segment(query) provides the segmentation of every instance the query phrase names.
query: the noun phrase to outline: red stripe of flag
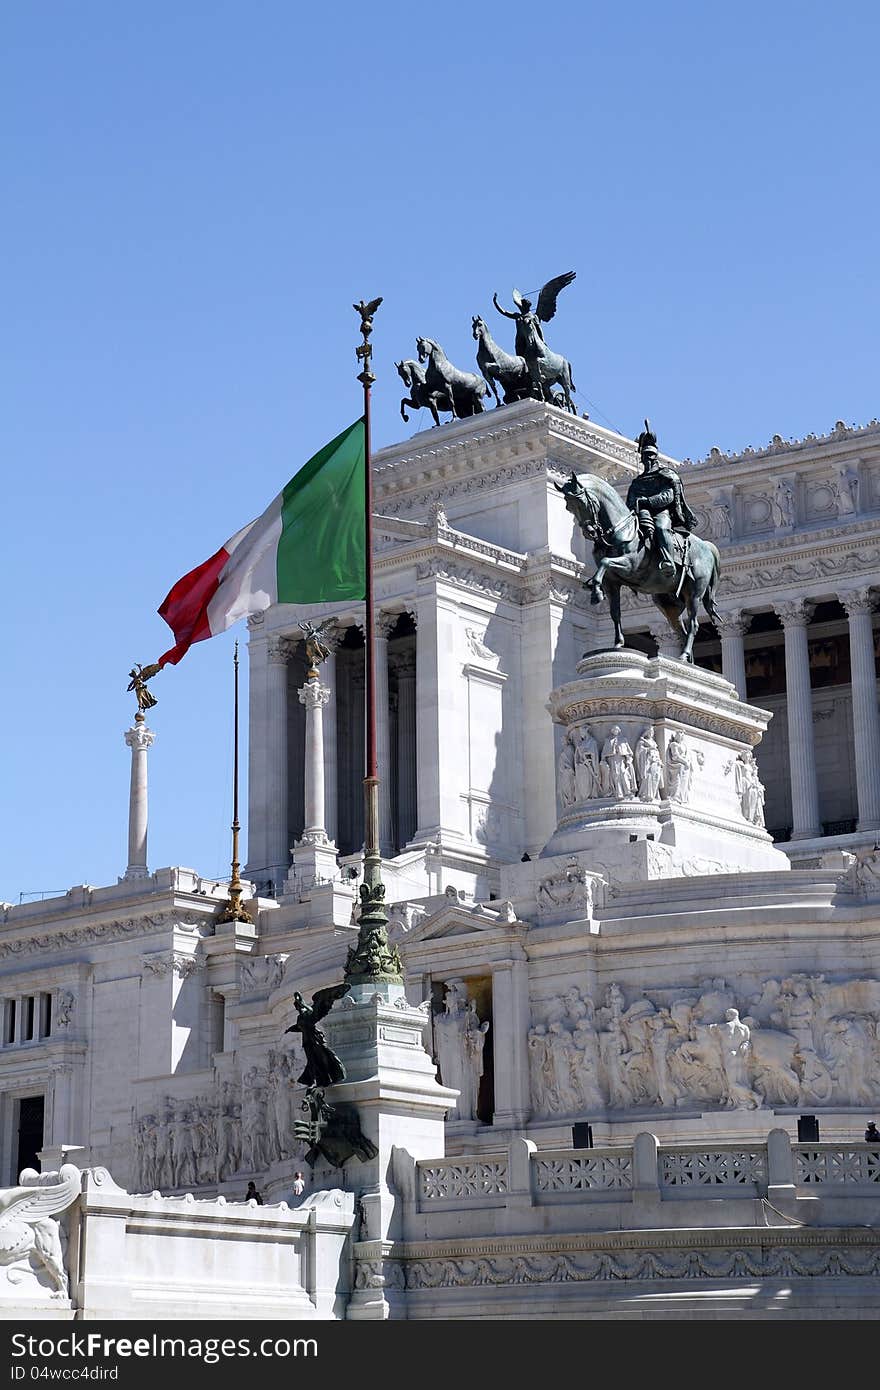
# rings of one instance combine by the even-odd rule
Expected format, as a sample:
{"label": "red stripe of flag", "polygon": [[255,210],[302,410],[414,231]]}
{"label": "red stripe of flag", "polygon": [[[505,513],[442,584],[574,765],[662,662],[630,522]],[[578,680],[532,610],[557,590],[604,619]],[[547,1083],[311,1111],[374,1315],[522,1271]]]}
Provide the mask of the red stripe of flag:
{"label": "red stripe of flag", "polygon": [[211,634],[207,611],[209,603],[219,588],[220,576],[231,556],[224,546],[211,557],[179,580],[172,588],[157,611],[170,626],[176,639],[176,645],[159,658],[158,666],[163,667],[167,664],[177,664],[192,643],[209,638]]}

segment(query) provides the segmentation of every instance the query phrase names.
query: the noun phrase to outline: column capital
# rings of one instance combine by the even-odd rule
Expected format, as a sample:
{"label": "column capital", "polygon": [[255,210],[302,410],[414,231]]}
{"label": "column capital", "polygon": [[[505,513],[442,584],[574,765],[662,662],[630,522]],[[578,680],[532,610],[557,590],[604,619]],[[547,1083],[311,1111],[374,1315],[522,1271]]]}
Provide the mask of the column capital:
{"label": "column capital", "polygon": [[322,685],[318,680],[309,680],[297,692],[299,701],[308,709],[323,708],[328,702],[331,696],[330,687]]}
{"label": "column capital", "polygon": [[788,601],[778,602],[773,605],[775,611],[786,628],[806,628],[812,619],[815,608],[815,601],[802,598]]}
{"label": "column capital", "polygon": [[749,632],[753,615],[742,610],[730,610],[725,612],[719,612],[718,616],[714,622],[721,638],[736,636],[743,637]]}
{"label": "column capital", "polygon": [[850,617],[856,613],[863,612],[872,613],[876,604],[876,596],[870,587],[863,587],[837,593],[838,599]]}
{"label": "column capital", "polygon": [[398,611],[389,612],[380,610],[376,615],[375,622],[375,636],[387,641],[390,635],[397,623],[401,615]]}
{"label": "column capital", "polygon": [[293,643],[288,637],[269,637],[267,644],[267,655],[269,664],[286,665],[293,653]]}
{"label": "column capital", "polygon": [[133,750],[147,750],[153,743],[157,734],[144,724],[137,724],[124,732],[124,740],[126,745]]}

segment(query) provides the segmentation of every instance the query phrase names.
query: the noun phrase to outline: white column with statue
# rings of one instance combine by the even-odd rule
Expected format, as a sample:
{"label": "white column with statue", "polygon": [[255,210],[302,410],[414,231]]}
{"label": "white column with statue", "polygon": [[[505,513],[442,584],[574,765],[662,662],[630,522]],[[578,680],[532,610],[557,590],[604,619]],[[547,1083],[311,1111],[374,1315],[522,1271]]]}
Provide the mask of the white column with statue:
{"label": "white column with statue", "polygon": [[145,711],[155,706],[157,701],[148,688],[148,681],[161,670],[157,664],[145,667],[139,664],[131,670],[128,690],[135,693],[138,704],[133,726],[124,733],[124,741],[131,751],[131,760],[128,835],[128,863],[121,882],[149,878],[147,862],[148,788],[147,754],[155,739],[155,733],[146,726]]}

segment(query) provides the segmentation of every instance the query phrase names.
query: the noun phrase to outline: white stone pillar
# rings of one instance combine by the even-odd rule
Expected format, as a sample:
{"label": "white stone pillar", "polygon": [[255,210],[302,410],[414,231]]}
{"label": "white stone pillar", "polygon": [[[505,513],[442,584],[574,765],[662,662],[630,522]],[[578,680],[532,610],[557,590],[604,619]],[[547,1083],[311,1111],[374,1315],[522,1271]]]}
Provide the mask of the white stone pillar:
{"label": "white stone pillar", "polygon": [[680,659],[684,640],[683,634],[678,638],[670,627],[666,619],[659,613],[656,617],[652,616],[648,623],[649,631],[657,643],[659,656],[671,659]]}
{"label": "white stone pillar", "polygon": [[792,839],[810,839],[821,835],[813,732],[812,705],[807,629],[813,613],[813,604],[803,599],[775,605],[784,629],[786,673],[786,694],[792,809]]}
{"label": "white stone pillar", "polygon": [[133,727],[124,733],[125,744],[131,749],[131,764],[128,845],[128,862],[123,881],[143,879],[149,876],[147,864],[148,790],[147,767],[147,753],[155,738],[155,733],[146,726],[143,714],[137,713]]}
{"label": "white stone pillar", "polygon": [[293,649],[290,641],[282,637],[269,638],[267,646],[266,717],[265,741],[266,745],[266,761],[265,765],[267,825],[266,843],[267,859],[263,873],[256,865],[255,872],[258,877],[272,878],[278,892],[286,877],[290,862],[288,818],[288,664]]}
{"label": "white stone pillar", "polygon": [[747,694],[744,649],[744,638],[750,627],[751,615],[736,610],[721,614],[715,624],[720,634],[721,644],[722,673],[736,688],[741,699],[746,700]]}
{"label": "white stone pillar", "polygon": [[398,612],[390,613],[379,612],[376,616],[374,635],[375,677],[377,734],[377,754],[379,781],[379,847],[383,857],[391,857],[394,850],[391,805],[391,748],[390,705],[388,671],[388,639],[400,616]]}
{"label": "white stone pillar", "polygon": [[848,614],[852,694],[852,708],[859,818],[858,831],[880,830],[880,723],[872,619],[874,600],[869,589],[863,588],[839,594],[840,600]]}
{"label": "white stone pillar", "polygon": [[492,975],[492,1008],[494,1087],[494,1107],[493,1124],[500,1127],[523,1128],[528,1120],[530,1102],[527,1046],[529,1022],[528,967],[525,958],[495,964]]}
{"label": "white stone pillar", "polygon": [[398,701],[397,744],[398,792],[398,829],[400,846],[405,845],[415,834],[417,815],[416,750],[416,659],[415,650],[396,653],[394,660],[397,677]]}
{"label": "white stone pillar", "polygon": [[299,700],[306,708],[304,779],[305,793],[304,828],[300,843],[325,846],[329,842],[325,824],[323,710],[330,697],[330,688],[321,684],[318,678],[310,677],[298,692]]}

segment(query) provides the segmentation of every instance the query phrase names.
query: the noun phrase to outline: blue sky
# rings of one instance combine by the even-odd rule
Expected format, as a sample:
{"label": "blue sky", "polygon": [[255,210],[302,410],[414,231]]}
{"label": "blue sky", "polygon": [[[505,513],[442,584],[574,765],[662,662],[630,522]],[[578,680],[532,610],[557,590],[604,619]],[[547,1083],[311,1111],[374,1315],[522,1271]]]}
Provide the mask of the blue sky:
{"label": "blue sky", "polygon": [[[303,7],[278,0],[157,0],[153,5],[57,0],[5,7],[0,62],[3,198],[2,448],[5,478],[4,558],[10,582],[0,689],[4,797],[0,815],[0,898],[116,879],[126,866],[128,667],[154,659],[169,641],[155,610],[171,583],[258,512],[310,454],[359,412],[352,299],[384,294],[376,334],[375,442],[402,438],[395,358],[412,355],[417,333],[436,337],[462,366],[472,365],[471,315],[494,316],[490,298],[576,268],[548,338],[572,360],[580,408],[630,434],[649,413],[666,451],[691,457],[879,415],[877,242],[878,206],[876,65],[880,12],[870,3],[632,3],[429,7],[386,3]],[[150,867],[180,862],[214,875],[228,862],[231,634],[201,645],[157,680],[151,775]]]}

